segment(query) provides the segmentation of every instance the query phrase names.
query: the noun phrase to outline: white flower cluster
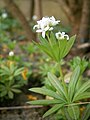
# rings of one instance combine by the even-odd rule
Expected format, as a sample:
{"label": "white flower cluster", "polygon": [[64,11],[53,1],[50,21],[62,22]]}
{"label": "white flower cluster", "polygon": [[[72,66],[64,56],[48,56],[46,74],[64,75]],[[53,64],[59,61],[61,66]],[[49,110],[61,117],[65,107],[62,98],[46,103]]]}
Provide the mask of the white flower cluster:
{"label": "white flower cluster", "polygon": [[58,40],[62,39],[60,40],[67,38],[65,39],[69,40],[69,36],[66,34],[64,33],[66,32],[59,32],[55,34],[55,35]]}
{"label": "white flower cluster", "polygon": [[[37,21],[37,25],[34,26],[34,29],[36,29],[36,32],[41,32],[42,33],[42,37],[45,38],[45,35],[46,31],[52,31],[53,30],[53,26],[57,25],[57,23],[58,25],[60,21],[58,20],[54,20],[56,19],[52,16],[53,17],[43,17],[41,20]],[[64,33],[66,32],[59,32],[55,34],[56,38],[59,40],[65,39],[69,40],[69,36],[66,34]]]}
{"label": "white flower cluster", "polygon": [[51,17],[44,17],[39,21],[37,21],[37,25],[34,26],[34,29],[37,29],[36,32],[41,32],[42,33],[42,37],[45,38],[45,35],[46,31],[49,31],[53,30],[53,26],[57,25],[60,21],[58,19],[57,22],[53,16]]}

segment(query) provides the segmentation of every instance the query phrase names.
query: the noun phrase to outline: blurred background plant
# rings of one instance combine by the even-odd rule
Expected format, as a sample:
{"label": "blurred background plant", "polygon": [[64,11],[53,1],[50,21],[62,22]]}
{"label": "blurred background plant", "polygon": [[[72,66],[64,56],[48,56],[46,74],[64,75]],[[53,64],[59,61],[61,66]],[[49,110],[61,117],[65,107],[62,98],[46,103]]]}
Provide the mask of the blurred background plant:
{"label": "blurred background plant", "polygon": [[19,67],[17,63],[15,61],[7,60],[3,61],[5,60],[1,60],[0,63],[0,101],[3,101],[4,99],[8,100],[6,99],[14,99],[14,94],[20,93],[21,92],[20,88],[25,84],[27,83],[27,75],[28,71],[27,69],[23,67]]}
{"label": "blurred background plant", "polygon": [[[8,42],[8,40],[11,40],[9,39],[14,40],[17,38],[19,39],[21,31],[22,33],[22,28],[19,22],[17,21],[19,20],[14,19],[10,13],[4,8],[3,8],[1,9],[0,10],[0,33],[3,33],[1,34],[0,35],[0,41],[2,42],[6,41],[4,42]],[[6,40],[4,36],[8,37],[6,38]]]}

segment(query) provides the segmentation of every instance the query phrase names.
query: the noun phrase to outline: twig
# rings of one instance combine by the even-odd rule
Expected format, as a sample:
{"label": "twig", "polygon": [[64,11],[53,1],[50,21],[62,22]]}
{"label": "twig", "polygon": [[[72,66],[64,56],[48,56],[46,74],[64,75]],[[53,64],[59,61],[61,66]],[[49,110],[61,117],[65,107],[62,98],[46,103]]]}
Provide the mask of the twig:
{"label": "twig", "polygon": [[[21,109],[28,109],[37,108],[41,108],[46,107],[42,105],[38,106],[34,106],[30,105],[29,106],[27,105],[25,106],[20,106],[8,107],[0,107],[0,110],[8,110]],[[81,102],[79,103],[75,103],[67,105],[64,106],[74,106],[79,105],[90,104],[90,102]]]}
{"label": "twig", "polygon": [[80,45],[76,48],[80,49],[84,49],[90,47],[90,43],[85,43]]}
{"label": "twig", "polygon": [[64,106],[74,106],[79,105],[90,104],[90,102],[81,102],[79,103],[74,103],[67,105]]}
{"label": "twig", "polygon": [[20,109],[25,109],[38,108],[42,108],[44,106],[36,106],[28,105],[30,106],[27,105],[25,106],[19,106],[7,107],[0,107],[0,110],[7,110]]}

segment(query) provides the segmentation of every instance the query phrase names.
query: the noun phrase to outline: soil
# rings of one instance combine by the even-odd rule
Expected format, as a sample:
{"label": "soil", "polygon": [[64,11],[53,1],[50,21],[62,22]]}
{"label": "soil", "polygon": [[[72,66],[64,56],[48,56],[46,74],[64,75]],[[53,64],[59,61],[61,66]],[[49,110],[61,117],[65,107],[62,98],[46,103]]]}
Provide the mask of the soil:
{"label": "soil", "polygon": [[49,117],[47,118],[42,118],[44,109],[40,108],[32,108],[30,109],[26,109],[12,110],[2,110],[0,113],[0,120],[53,120],[53,119]]}
{"label": "soil", "polygon": [[[28,104],[25,103],[30,100],[28,99],[27,99],[26,95],[22,93],[23,94],[20,94],[17,98],[16,102],[12,100],[13,101],[9,100],[11,101],[7,101],[7,105],[6,103],[0,103],[0,120],[53,120],[53,119],[49,117],[44,119],[45,118],[42,118],[43,115],[48,108],[49,107],[44,107],[32,106]],[[41,98],[43,98],[43,96],[32,94],[32,96],[34,96],[40,99]]]}
{"label": "soil", "polygon": [[[47,112],[48,107],[39,107],[35,106],[37,107],[31,106],[32,105],[25,103],[30,100],[27,96],[29,95],[33,97],[31,99],[33,100],[35,98],[39,99],[43,99],[45,97],[39,94],[37,94],[27,91],[28,90],[28,86],[26,86],[22,88],[25,88],[21,91],[23,91],[21,94],[17,95],[16,95],[14,100],[8,100],[1,102],[0,103],[0,120],[55,120],[50,117],[46,118],[42,118],[42,117],[45,112],[46,110]],[[31,87],[30,85],[29,87]]]}

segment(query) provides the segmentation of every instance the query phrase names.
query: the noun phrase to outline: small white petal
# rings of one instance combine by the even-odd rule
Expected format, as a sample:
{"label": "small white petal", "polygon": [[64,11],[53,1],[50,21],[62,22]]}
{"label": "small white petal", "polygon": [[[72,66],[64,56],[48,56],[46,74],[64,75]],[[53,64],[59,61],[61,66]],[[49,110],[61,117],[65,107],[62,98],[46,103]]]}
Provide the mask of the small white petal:
{"label": "small white petal", "polygon": [[65,35],[65,32],[60,33],[63,35]]}
{"label": "small white petal", "polygon": [[63,36],[68,40],[69,40],[69,36],[67,34],[65,35]]}
{"label": "small white petal", "polygon": [[45,31],[42,32],[42,37],[45,38]]}
{"label": "small white petal", "polygon": [[66,32],[59,32],[55,34],[56,38],[59,39],[65,39],[65,37],[68,41],[69,40],[69,36],[66,34],[64,33]]}
{"label": "small white petal", "polygon": [[43,29],[46,31],[50,30],[49,29],[49,26],[48,26]]}
{"label": "small white petal", "polygon": [[49,28],[49,31],[52,31],[53,29],[53,27]]}
{"label": "small white petal", "polygon": [[34,25],[33,29],[40,27],[38,25]]}
{"label": "small white petal", "polygon": [[42,32],[42,30],[40,29],[38,30],[35,31],[37,32]]}

